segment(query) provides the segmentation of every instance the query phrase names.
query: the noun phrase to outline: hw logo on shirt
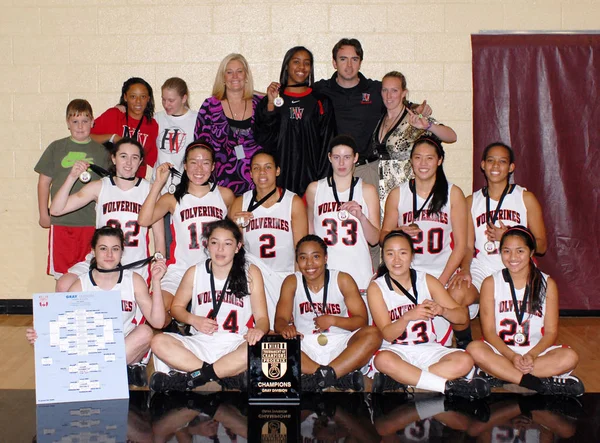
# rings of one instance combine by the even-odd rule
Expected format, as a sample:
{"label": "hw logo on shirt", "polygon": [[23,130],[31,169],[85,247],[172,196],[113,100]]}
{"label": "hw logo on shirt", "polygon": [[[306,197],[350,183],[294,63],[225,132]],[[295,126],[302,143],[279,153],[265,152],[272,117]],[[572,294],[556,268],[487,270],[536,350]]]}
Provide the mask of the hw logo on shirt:
{"label": "hw logo on shirt", "polygon": [[173,154],[179,153],[180,149],[185,145],[187,134],[180,128],[174,127],[176,128],[168,128],[164,130],[162,135],[159,150],[167,152]]}
{"label": "hw logo on shirt", "polygon": [[372,102],[370,98],[370,93],[362,93],[362,97],[361,104],[371,104]]}
{"label": "hw logo on shirt", "polygon": [[290,112],[290,119],[295,120],[301,120],[303,116],[303,114],[304,108],[296,107],[291,107],[289,108]]}

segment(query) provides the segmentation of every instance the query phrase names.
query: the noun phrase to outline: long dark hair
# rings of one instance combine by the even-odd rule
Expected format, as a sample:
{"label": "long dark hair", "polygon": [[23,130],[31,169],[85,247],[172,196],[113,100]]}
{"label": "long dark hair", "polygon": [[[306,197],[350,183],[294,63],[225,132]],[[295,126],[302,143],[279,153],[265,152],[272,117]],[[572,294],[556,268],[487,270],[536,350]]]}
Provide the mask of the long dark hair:
{"label": "long dark hair", "polygon": [[[529,267],[528,280],[527,285],[529,285],[531,291],[528,303],[527,310],[531,315],[540,311],[545,301],[547,284],[541,272],[534,263],[532,258],[530,258]],[[534,253],[536,249],[536,241],[534,235],[528,228],[521,225],[510,227],[504,233],[500,241],[500,251],[505,241],[509,237],[517,237],[523,240],[527,247]]]}
{"label": "long dark hair", "polygon": [[413,240],[408,234],[401,230],[393,230],[384,237],[381,247],[381,262],[377,270],[376,278],[383,276],[389,272],[383,258],[385,245],[388,240],[393,238],[400,237],[406,239],[409,244],[410,249],[413,256],[414,256],[415,252]]}
{"label": "long dark hair", "polygon": [[[502,142],[493,142],[486,146],[482,154],[482,162],[485,162],[490,150],[495,147],[502,147],[508,152],[509,156],[509,165],[514,164],[515,160],[515,155],[513,149],[508,145]],[[510,180],[510,176],[514,173],[509,171],[507,179]],[[482,168],[482,171],[485,177],[485,171]],[[487,177],[486,178],[487,183]]]}
{"label": "long dark hair", "polygon": [[[209,152],[214,164],[215,155],[214,150],[207,140],[201,139],[197,139],[191,143],[187,147],[184,155],[183,164],[187,162],[190,152],[196,149],[203,149]],[[184,168],[181,178],[180,183],[176,187],[175,191],[174,196],[177,202],[180,202],[184,195],[188,193],[189,178],[185,169]]]}
{"label": "long dark hair", "polygon": [[219,228],[231,232],[236,242],[240,247],[238,251],[234,256],[232,266],[229,275],[229,288],[236,297],[241,298],[248,295],[248,282],[246,272],[246,267],[245,250],[243,246],[243,241],[242,234],[238,226],[228,218],[212,222],[205,225],[202,235],[207,242],[214,231]]}
{"label": "long dark hair", "polygon": [[[144,156],[144,150],[140,142],[134,139],[127,137],[123,137],[118,142],[111,144],[109,149],[109,153],[111,157],[116,157],[121,146],[125,144],[130,144],[135,146],[138,148],[140,157],[140,167],[143,162]],[[111,175],[116,175],[116,165],[112,162],[108,170]]]}
{"label": "long dark hair", "polygon": [[411,160],[416,147],[422,144],[426,144],[434,148],[438,157],[442,159],[442,163],[438,166],[437,166],[435,183],[432,190],[433,194],[428,210],[431,213],[439,213],[444,206],[448,201],[448,188],[449,184],[443,169],[443,162],[445,157],[445,153],[441,144],[437,138],[429,136],[425,136],[418,139],[413,145],[411,152]]}
{"label": "long dark hair", "polygon": [[308,84],[310,87],[314,82],[314,56],[310,50],[303,46],[295,46],[287,51],[284,57],[281,68],[279,82],[284,88],[288,83],[288,65],[291,60],[296,53],[300,51],[306,51],[309,56],[311,64],[310,75],[309,73]]}
{"label": "long dark hair", "polygon": [[[110,226],[104,226],[96,229],[93,235],[91,242],[91,248],[94,249],[97,245],[100,238],[105,236],[112,237],[116,237],[119,241],[122,251],[124,248],[124,242],[125,244],[124,235],[122,229]],[[91,258],[90,266],[90,270],[96,269],[97,265],[96,258],[95,256]]]}
{"label": "long dark hair", "polygon": [[131,86],[135,84],[141,84],[146,87],[149,95],[149,100],[143,113],[147,120],[147,123],[150,124],[153,118],[155,107],[153,92],[152,88],[148,82],[141,78],[137,77],[131,77],[123,83],[119,104],[125,106],[127,109],[127,103],[124,99],[124,96],[128,91]]}

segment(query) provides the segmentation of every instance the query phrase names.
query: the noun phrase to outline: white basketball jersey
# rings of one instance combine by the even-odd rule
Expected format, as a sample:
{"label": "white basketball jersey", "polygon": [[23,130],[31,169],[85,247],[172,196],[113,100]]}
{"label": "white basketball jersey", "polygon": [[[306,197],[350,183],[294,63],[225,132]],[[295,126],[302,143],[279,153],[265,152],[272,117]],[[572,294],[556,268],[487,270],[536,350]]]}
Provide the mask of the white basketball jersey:
{"label": "white basketball jersey", "polygon": [[[260,206],[252,211],[254,216],[243,230],[244,243],[247,251],[262,259],[273,271],[290,274],[294,272],[295,256],[295,247],[292,229],[292,203],[295,193],[282,189],[283,194],[277,203],[268,208]],[[251,203],[253,191],[248,191],[243,195],[242,210],[246,211]]]}
{"label": "white basketball jersey", "polygon": [[[118,227],[124,231],[125,245],[121,262],[124,265],[149,257],[149,233],[148,228],[140,226],[137,222],[139,211],[149,193],[151,185],[144,179],[138,178],[134,187],[126,191],[119,188],[115,183],[113,177],[105,177],[101,179],[102,185],[98,198],[96,209],[96,228],[105,226]],[[135,269],[146,281],[148,277],[149,265]]]}
{"label": "white basketball jersey", "polygon": [[[117,283],[110,291],[119,291],[121,295],[121,300],[123,327],[123,332],[126,337],[136,327],[137,323],[135,319],[137,308],[137,304],[135,300],[133,281],[133,274],[131,270],[123,270]],[[80,276],[79,279],[81,283],[83,292],[100,292],[105,290],[97,286],[92,276],[92,271],[91,271]]]}
{"label": "white basketball jersey", "polygon": [[[499,246],[500,242],[496,240],[494,250],[490,252],[486,252],[484,245],[488,241],[485,234],[486,228],[486,199],[481,189],[473,194],[471,214],[475,232],[475,240],[476,260],[480,261],[483,265],[495,271],[504,269],[499,252]],[[499,212],[495,225],[500,226],[499,221],[508,226],[522,225],[527,227],[527,212],[523,198],[523,193],[526,189],[518,185],[514,185],[514,189],[506,195]],[[492,217],[494,215],[498,202],[490,198],[490,212]]]}
{"label": "white basketball jersey", "polygon": [[[413,223],[417,223],[422,232],[419,236],[413,238],[415,251],[412,267],[419,271],[425,272],[439,278],[443,271],[452,252],[453,245],[451,215],[451,205],[450,196],[453,185],[449,183],[448,188],[448,201],[441,209],[439,213],[431,213],[428,209],[430,202],[427,203],[427,207],[422,210],[417,220],[413,220],[413,195],[408,182],[400,184],[400,195],[398,205],[398,226],[407,225]],[[417,211],[423,206],[425,200],[417,194]]]}
{"label": "white basketball jersey", "polygon": [[224,219],[227,214],[227,207],[218,188],[214,186],[207,194],[200,198],[190,194],[185,194],[177,204],[171,218],[171,230],[173,238],[171,245],[169,264],[176,264],[178,268],[186,269],[206,259],[206,252],[202,239],[202,235],[205,225],[211,222]]}
{"label": "white basketball jersey", "polygon": [[[328,247],[328,263],[331,267],[350,274],[353,278],[362,294],[365,293],[373,274],[373,270],[369,246],[366,240],[361,223],[357,218],[349,214],[345,221],[338,218],[340,204],[336,202],[332,188],[328,183],[328,179],[326,178],[318,181],[314,202],[313,225],[315,234],[323,239]],[[363,214],[368,218],[369,214],[367,205],[364,200],[362,187],[363,181],[359,178],[354,189],[353,200],[361,205]],[[338,198],[342,204],[349,200],[350,189],[338,193]]]}
{"label": "white basketball jersey", "polygon": [[[249,327],[253,327],[254,323],[250,301],[250,295],[240,298],[237,297],[227,288],[225,296],[215,319],[218,324],[218,333],[234,333],[242,335],[246,334]],[[191,311],[194,315],[206,317],[210,315],[213,308],[210,280],[210,274],[207,270],[207,260],[195,265],[195,273],[192,296],[192,306]],[[214,278],[216,298],[217,302],[220,297],[225,281]],[[192,334],[198,333],[192,326],[191,330]]]}
{"label": "white basketball jersey", "polygon": [[[305,335],[319,333],[315,330],[314,319],[317,315],[322,315],[323,303],[323,287],[318,293],[314,293],[309,289],[311,299],[316,308],[316,314],[313,310],[313,306],[306,296],[302,275],[300,271],[295,272],[296,280],[296,290],[294,300],[293,319],[297,331]],[[334,315],[342,317],[349,317],[344,297],[339,287],[338,282],[339,270],[329,270],[330,277],[328,287],[326,314]],[[327,332],[334,333],[348,333],[349,331],[334,326]]]}
{"label": "white basketball jersey", "polygon": [[[522,325],[518,324],[510,289],[510,285],[504,279],[502,270],[493,273],[494,288],[495,323],[497,335],[510,347],[528,349],[537,344],[543,336],[543,332],[546,304],[544,303],[539,311],[535,313],[524,312]],[[519,303],[519,312],[520,312],[525,291],[525,288],[515,290],[516,297]],[[525,335],[526,341],[521,344],[516,344],[514,338],[515,334],[520,332]],[[549,275],[542,273],[546,283]]]}
{"label": "white basketball jersey", "polygon": [[[405,313],[417,307],[410,299],[403,294],[399,294],[394,291],[391,280],[388,282],[385,275],[375,280],[381,291],[388,310],[389,315],[392,322],[399,320]],[[432,320],[424,320],[410,321],[405,330],[398,338],[394,340],[391,344],[409,345],[416,345],[426,343],[435,343],[437,339]],[[426,280],[426,273],[417,270],[416,284],[418,295],[417,301],[419,305],[425,300],[432,300]],[[405,287],[414,298],[414,292],[412,287],[410,289]]]}

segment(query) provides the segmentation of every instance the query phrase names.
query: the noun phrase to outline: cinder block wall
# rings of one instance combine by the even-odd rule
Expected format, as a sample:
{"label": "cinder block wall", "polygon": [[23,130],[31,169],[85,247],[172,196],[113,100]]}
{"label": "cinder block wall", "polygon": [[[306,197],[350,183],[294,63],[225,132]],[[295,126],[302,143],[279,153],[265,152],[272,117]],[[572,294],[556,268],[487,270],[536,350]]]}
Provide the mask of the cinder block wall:
{"label": "cinder block wall", "polygon": [[161,109],[159,87],[167,77],[183,77],[191,87],[191,103],[196,109],[209,94],[219,61],[229,52],[242,52],[250,62],[258,90],[264,90],[271,80],[277,79],[283,55],[293,45],[303,44],[315,52],[317,78],[332,75],[331,48],[340,37],[355,37],[361,39],[365,52],[362,71],[366,76],[379,79],[389,70],[399,70],[407,76],[410,100],[428,100],[437,119],[452,126],[458,134],[458,142],[449,147],[445,167],[450,179],[469,194],[471,186],[472,106],[470,34],[483,30],[574,30],[597,29],[600,22],[600,3],[596,0],[403,0],[233,0],[227,1],[135,0],[0,0],[0,132],[3,136],[0,145],[0,225],[2,229],[0,236],[0,299],[30,298],[32,293],[53,290],[53,279],[45,275],[47,248],[47,231],[39,227],[36,198],[37,175],[32,168],[50,141],[69,135],[63,117],[68,100],[80,97],[89,99],[97,116],[117,102],[122,82],[130,76],[142,76],[154,87],[157,110]]}

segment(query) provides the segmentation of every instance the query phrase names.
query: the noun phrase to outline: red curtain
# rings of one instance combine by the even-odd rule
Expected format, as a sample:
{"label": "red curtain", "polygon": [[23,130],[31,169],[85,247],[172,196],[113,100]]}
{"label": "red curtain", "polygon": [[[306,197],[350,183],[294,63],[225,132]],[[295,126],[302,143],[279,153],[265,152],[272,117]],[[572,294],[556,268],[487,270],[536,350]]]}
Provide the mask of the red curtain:
{"label": "red curtain", "polygon": [[524,34],[520,35],[472,35],[473,94],[474,190],[481,188],[486,183],[480,168],[482,150],[491,142],[502,141],[514,148],[516,159],[515,182],[527,188],[534,193],[542,205],[548,238],[548,251],[539,261],[540,269],[549,274],[557,281],[560,294],[560,308],[564,310],[600,310],[600,155],[600,99],[600,35],[588,34]]}

